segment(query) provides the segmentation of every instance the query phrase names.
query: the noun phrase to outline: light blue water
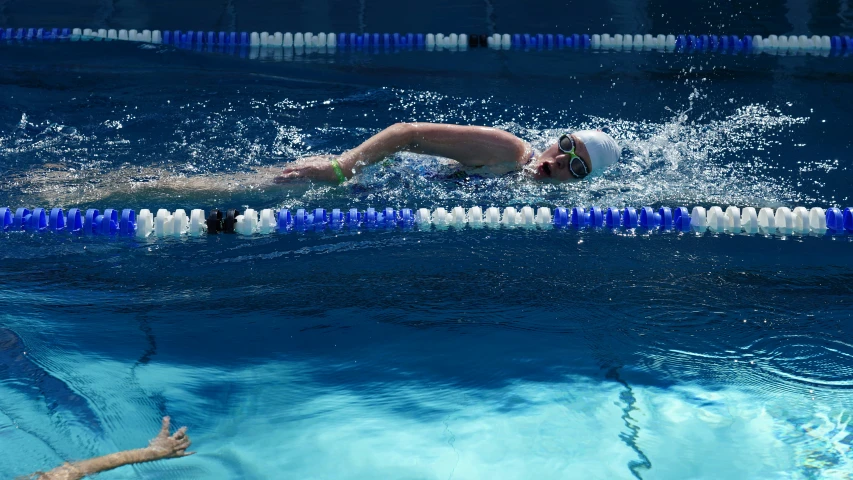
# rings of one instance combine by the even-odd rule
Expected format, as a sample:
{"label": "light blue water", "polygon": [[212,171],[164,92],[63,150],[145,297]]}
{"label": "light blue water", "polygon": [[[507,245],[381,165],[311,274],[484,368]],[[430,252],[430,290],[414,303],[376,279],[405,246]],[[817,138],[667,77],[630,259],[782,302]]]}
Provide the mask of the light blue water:
{"label": "light blue water", "polygon": [[[852,452],[851,237],[771,237],[632,232],[450,229],[446,231],[344,231],[243,238],[224,236],[179,240],[134,240],[4,233],[0,245],[0,475],[4,478],[50,468],[62,462],[144,445],[166,414],[189,429],[197,456],[116,470],[98,478],[849,478]],[[465,54],[310,57],[302,63],[270,63],[159,48],[101,45],[4,46],[0,124],[3,205],[154,208],[396,207],[634,205],[847,206],[851,200],[850,139],[847,133],[849,67],[845,58],[699,58],[658,55],[469,52]],[[416,120],[485,124],[508,129],[543,148],[562,130],[607,125],[627,148],[623,164],[605,177],[574,185],[542,185],[515,178],[452,180],[425,179],[423,169],[444,169],[438,160],[405,155],[368,170],[353,185],[303,185],[283,190],[243,180],[223,190],[177,190],[182,181],[225,182],[229,175],[284,163],[301,155],[348,149],[390,123]]]}

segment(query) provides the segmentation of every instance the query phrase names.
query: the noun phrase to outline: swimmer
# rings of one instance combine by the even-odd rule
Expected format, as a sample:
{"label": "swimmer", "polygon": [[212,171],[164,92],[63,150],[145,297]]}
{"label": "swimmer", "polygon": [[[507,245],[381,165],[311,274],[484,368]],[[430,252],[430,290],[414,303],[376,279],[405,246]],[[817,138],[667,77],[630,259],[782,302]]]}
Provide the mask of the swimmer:
{"label": "swimmer", "polygon": [[594,173],[598,173],[619,160],[621,149],[611,136],[599,130],[586,130],[563,134],[543,152],[536,152],[531,145],[508,132],[490,127],[424,123],[398,123],[381,131],[357,147],[337,156],[327,155],[304,157],[291,163],[274,179],[274,183],[287,183],[294,180],[305,179],[342,183],[351,178],[366,166],[376,163],[395,153],[403,151],[448,158],[466,167],[484,167],[494,174],[522,171],[529,173],[533,179],[559,182],[578,181]]}
{"label": "swimmer", "polygon": [[78,462],[64,464],[48,472],[37,472],[26,477],[20,478],[42,480],[74,480],[122,466],[147,462],[170,458],[177,458],[191,455],[196,452],[185,452],[190,445],[190,439],[186,434],[186,427],[181,427],[175,434],[169,435],[170,427],[170,419],[167,415],[162,420],[161,430],[157,436],[152,439],[147,447],[139,449],[122,451],[99,457]]}
{"label": "swimmer", "polygon": [[474,174],[499,175],[517,171],[535,180],[557,182],[578,181],[601,172],[619,160],[622,150],[609,134],[596,130],[582,130],[561,135],[544,151],[538,152],[527,142],[506,131],[491,127],[425,123],[398,123],[379,132],[360,145],[339,155],[325,155],[302,157],[284,165],[252,167],[251,171],[209,175],[177,175],[165,170],[147,167],[124,167],[111,171],[97,173],[97,181],[84,171],[72,171],[61,164],[24,173],[23,178],[8,178],[13,186],[26,185],[24,192],[42,197],[40,201],[56,205],[70,205],[100,201],[112,195],[125,195],[130,191],[178,192],[199,197],[214,193],[217,203],[227,199],[223,194],[241,195],[250,192],[277,198],[280,186],[291,188],[302,182],[326,182],[336,185],[349,180],[365,167],[382,161],[398,152],[410,152],[446,158],[464,167],[477,169]]}

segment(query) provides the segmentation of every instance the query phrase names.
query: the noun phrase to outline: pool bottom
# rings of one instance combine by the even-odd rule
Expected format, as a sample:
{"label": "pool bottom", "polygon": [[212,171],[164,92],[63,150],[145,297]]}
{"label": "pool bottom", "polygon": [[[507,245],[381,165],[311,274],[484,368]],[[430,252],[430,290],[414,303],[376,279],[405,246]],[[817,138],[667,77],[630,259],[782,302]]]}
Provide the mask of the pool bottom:
{"label": "pool bottom", "polygon": [[[197,367],[156,362],[142,367],[92,356],[70,354],[51,359],[52,368],[74,374],[71,383],[98,408],[104,435],[99,437],[43,404],[38,406],[9,386],[0,386],[6,451],[0,470],[5,478],[60,464],[63,460],[142,446],[155,432],[164,407],[178,424],[188,424],[197,456],[116,470],[102,478],[508,478],[843,478],[851,473],[847,423],[850,417],[841,404],[810,396],[806,388],[785,392],[768,392],[754,386],[705,387],[695,383],[666,388],[631,384],[612,371],[605,380],[570,374],[554,382],[517,381],[493,390],[411,380],[394,385],[369,382],[357,388],[332,387],[313,380],[319,366],[303,361],[276,360],[239,368]],[[357,361],[349,366],[333,366],[345,378],[358,370]]]}

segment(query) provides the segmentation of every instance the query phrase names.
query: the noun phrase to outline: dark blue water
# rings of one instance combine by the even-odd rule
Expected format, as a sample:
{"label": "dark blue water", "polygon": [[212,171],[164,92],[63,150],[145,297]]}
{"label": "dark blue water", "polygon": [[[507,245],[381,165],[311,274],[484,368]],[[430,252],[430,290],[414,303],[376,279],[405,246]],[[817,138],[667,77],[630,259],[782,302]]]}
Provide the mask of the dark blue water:
{"label": "dark blue water", "polygon": [[[102,478],[848,478],[851,472],[853,257],[850,236],[779,237],[561,230],[451,230],[422,232],[405,230],[137,240],[5,233],[0,240],[0,473],[5,478],[120,449],[144,446],[165,414],[188,427],[197,456],[116,470]],[[631,205],[848,206],[852,203],[849,125],[851,65],[848,58],[491,51],[309,54],[281,62],[126,44],[0,44],[0,205],[118,208],[287,208]],[[566,129],[608,126],[626,148],[622,165],[601,177],[573,185],[542,185],[515,177],[435,179],[422,174],[448,169],[440,160],[403,154],[341,186],[303,185],[276,188],[263,181],[265,171],[303,155],[349,149],[385,126],[402,120],[498,125],[543,148]],[[741,30],[760,24],[773,33],[840,33],[850,15],[821,1],[804,6],[781,4],[730,20]],[[547,11],[494,4],[495,32],[516,15],[532,30],[548,30]],[[129,7],[122,6],[99,21],[110,27],[212,28],[228,16],[200,25],[170,25],[149,6],[145,25],[123,23]],[[352,29],[350,5],[328,4],[335,14],[299,13],[312,29]],[[261,6],[229,4],[239,28],[286,30],[265,24]],[[5,23],[34,23],[20,1],[4,7]],[[475,29],[487,16],[461,13],[447,17],[461,29]],[[367,31],[383,29],[388,9],[362,20]],[[687,27],[727,13],[680,14]],[[614,23],[623,31],[633,17],[614,7]],[[657,18],[661,5],[638,10],[642,18]],[[93,26],[94,13],[82,13],[81,26]],[[332,18],[316,27],[306,18]]]}
{"label": "dark blue water", "polygon": [[658,0],[639,3],[623,0],[610,0],[606,2],[515,2],[508,0],[479,0],[441,1],[419,4],[388,0],[364,0],[356,2],[323,0],[312,2],[293,0],[266,2],[247,0],[229,0],[215,4],[198,0],[183,0],[176,2],[105,2],[101,0],[79,0],[72,5],[54,1],[26,2],[5,2],[0,9],[0,25],[11,27],[63,27],[133,29],[187,30],[352,32],[437,31],[463,33],[546,32],[571,31],[579,33],[623,32],[632,33],[669,33],[673,32],[726,30],[740,34],[849,34],[853,28],[853,15],[848,4],[837,0],[785,1],[777,0],[750,4],[730,1],[696,3],[689,6],[675,0]]}

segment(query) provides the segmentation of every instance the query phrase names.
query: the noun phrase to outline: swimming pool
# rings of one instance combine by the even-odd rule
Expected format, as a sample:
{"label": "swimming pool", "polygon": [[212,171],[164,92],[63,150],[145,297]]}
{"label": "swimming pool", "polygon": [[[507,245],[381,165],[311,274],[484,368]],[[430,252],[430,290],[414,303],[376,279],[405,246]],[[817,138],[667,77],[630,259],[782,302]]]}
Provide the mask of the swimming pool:
{"label": "swimming pool", "polygon": [[[102,478],[844,478],[851,474],[853,261],[851,235],[737,235],[591,229],[408,229],[395,228],[167,239],[0,233],[0,477],[12,477],[99,454],[145,445],[164,414],[188,428],[198,455],[103,473]],[[288,59],[252,58],[122,42],[2,44],[0,146],[3,175],[0,206],[107,208],[434,208],[508,206],[851,206],[850,60],[847,56],[715,55],[555,50],[495,50],[308,53]],[[286,162],[299,155],[349,148],[392,122],[423,120],[499,126],[544,147],[566,129],[607,126],[627,148],[622,165],[606,175],[577,185],[542,185],[515,178],[447,177],[448,167],[435,159],[402,154],[343,186],[301,185],[281,190],[242,182],[222,191],[157,189],[155,180],[168,176],[217,178]],[[801,11],[782,3],[751,12],[767,33],[843,34],[847,12]],[[530,31],[558,31],[536,14],[495,2],[490,18],[495,32],[516,31],[507,23],[520,19]],[[390,12],[347,25],[358,11],[333,14],[330,25],[304,24],[315,30],[394,31]],[[668,33],[668,26],[637,22],[621,9],[614,21],[603,11],[590,21],[633,32]],[[672,19],[673,29],[720,23],[709,13]],[[449,29],[490,33],[467,13],[449,19]],[[743,16],[732,19],[733,31],[761,32]],[[255,9],[252,30],[277,30]],[[664,5],[639,10],[650,19],[669,9]],[[435,31],[426,18],[409,27],[415,31]]]}

